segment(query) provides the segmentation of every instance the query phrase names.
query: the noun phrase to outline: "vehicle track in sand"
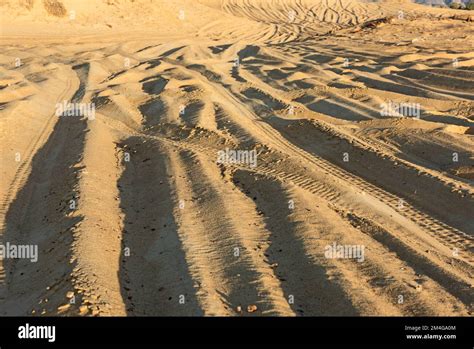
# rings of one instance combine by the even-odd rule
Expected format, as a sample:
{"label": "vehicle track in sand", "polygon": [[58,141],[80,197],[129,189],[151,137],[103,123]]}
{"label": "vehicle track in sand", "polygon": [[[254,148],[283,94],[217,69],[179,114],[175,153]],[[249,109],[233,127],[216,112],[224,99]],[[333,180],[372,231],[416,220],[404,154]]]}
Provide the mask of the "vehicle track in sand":
{"label": "vehicle track in sand", "polygon": [[[14,198],[27,181],[30,174],[32,161],[40,148],[45,144],[53,129],[58,117],[54,112],[44,121],[44,125],[35,138],[34,137],[24,154],[21,154],[21,161],[6,191],[2,196],[0,204],[0,244],[5,244],[4,237],[6,226],[6,218],[8,210]],[[66,85],[59,97],[56,99],[57,103],[62,103],[69,96],[74,94],[73,87],[70,76],[64,80]],[[5,296],[7,286],[5,283],[5,276],[4,260],[0,260],[0,298]],[[24,220],[24,214],[19,218]],[[10,158],[14,158],[13,154]]]}

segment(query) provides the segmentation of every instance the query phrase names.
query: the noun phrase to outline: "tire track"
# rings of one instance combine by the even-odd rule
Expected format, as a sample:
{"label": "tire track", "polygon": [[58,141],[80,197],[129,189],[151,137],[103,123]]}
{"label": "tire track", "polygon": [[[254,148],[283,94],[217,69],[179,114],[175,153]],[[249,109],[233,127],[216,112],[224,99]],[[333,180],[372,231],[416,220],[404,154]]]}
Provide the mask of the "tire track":
{"label": "tire track", "polygon": [[[238,306],[245,310],[248,305],[257,305],[259,314],[288,315],[292,314],[283,296],[279,291],[279,283],[270,267],[264,264],[258,252],[258,244],[265,244],[264,238],[266,234],[259,226],[261,225],[248,200],[236,195],[220,177],[220,173],[216,165],[207,165],[208,160],[192,152],[186,151],[181,153],[181,165],[183,169],[180,173],[186,173],[187,181],[190,186],[187,197],[184,201],[185,205],[190,201],[189,207],[182,210],[182,220],[179,228],[183,235],[183,241],[187,241],[191,244],[190,253],[190,264],[197,269],[211,270],[212,275],[222,302],[227,305],[227,311],[235,314]],[[242,226],[241,221],[246,219],[250,222],[247,227]],[[203,280],[207,285],[210,281]],[[227,204],[232,201],[232,205]]]}
{"label": "tire track", "polygon": [[[31,142],[26,151],[22,162],[15,173],[12,181],[8,187],[6,193],[2,196],[0,206],[0,244],[4,244],[4,237],[6,229],[6,217],[8,209],[18,191],[23,187],[27,181],[30,174],[31,166],[34,157],[42,145],[45,144],[53,129],[53,126],[57,120],[57,116],[53,113],[47,118],[43,127],[40,131],[37,138]],[[4,266],[4,259],[0,263],[0,298],[4,297],[7,291],[6,278],[6,272]],[[60,104],[69,95],[73,94],[71,79],[67,78],[65,82],[66,86],[56,101]]]}
{"label": "tire track", "polygon": [[[27,167],[23,166],[15,185],[18,185],[18,191],[14,199],[9,204],[4,219],[4,228],[1,239],[12,243],[35,245],[39,249],[36,263],[27,259],[9,260],[3,266],[8,272],[4,285],[5,301],[2,305],[2,313],[7,315],[46,314],[56,313],[61,301],[66,303],[66,293],[74,287],[73,274],[73,232],[82,219],[67,208],[71,199],[77,199],[78,167],[83,149],[86,121],[81,118],[70,120],[64,115],[58,116],[54,115],[49,118],[38,139],[34,140],[33,147],[26,160],[31,164]],[[80,84],[71,100],[76,102],[82,99],[83,77],[78,73]],[[29,283],[25,283],[25,279],[39,287],[27,293]],[[57,116],[58,119],[48,135],[48,128]],[[48,296],[55,295],[54,301],[48,302]],[[60,98],[65,97],[69,92],[67,88]],[[72,85],[69,80],[68,89]]]}
{"label": "tire track", "polygon": [[[136,136],[123,141],[120,146],[122,154],[129,154],[131,162],[123,162],[124,169],[118,183],[124,220],[121,265],[119,275],[126,310],[129,315],[180,315],[185,316],[203,314],[195,292],[194,281],[187,266],[187,261],[175,217],[172,200],[173,188],[169,176],[168,150],[156,141],[143,143],[143,138]],[[182,298],[184,303],[179,303]]]}

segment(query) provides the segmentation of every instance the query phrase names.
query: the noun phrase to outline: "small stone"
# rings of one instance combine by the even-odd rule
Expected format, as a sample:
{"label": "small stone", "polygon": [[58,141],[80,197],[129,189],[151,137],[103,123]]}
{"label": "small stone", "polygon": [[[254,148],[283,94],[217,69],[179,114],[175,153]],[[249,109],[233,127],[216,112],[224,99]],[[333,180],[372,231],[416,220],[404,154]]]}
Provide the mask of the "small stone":
{"label": "small stone", "polygon": [[81,305],[79,309],[80,315],[84,315],[88,313],[89,312],[89,308],[85,305]]}
{"label": "small stone", "polygon": [[253,313],[254,312],[258,310],[256,309],[258,309],[256,305],[249,305],[247,308],[247,312],[249,313]]}
{"label": "small stone", "polygon": [[70,304],[65,304],[60,306],[59,306],[57,310],[59,311],[57,312],[63,312],[67,311],[70,307]]}
{"label": "small stone", "polygon": [[242,307],[241,306],[237,306],[236,308],[236,312],[241,313],[242,311]]}
{"label": "small stone", "polygon": [[66,296],[69,300],[70,299],[74,297],[74,293],[73,291],[68,291],[70,292],[67,292]]}

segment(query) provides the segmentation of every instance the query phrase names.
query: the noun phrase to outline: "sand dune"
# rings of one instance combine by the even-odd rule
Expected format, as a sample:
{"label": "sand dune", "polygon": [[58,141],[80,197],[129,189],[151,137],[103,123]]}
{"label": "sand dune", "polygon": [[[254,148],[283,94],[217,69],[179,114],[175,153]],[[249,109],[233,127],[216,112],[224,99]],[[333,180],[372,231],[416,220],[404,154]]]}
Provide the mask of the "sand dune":
{"label": "sand dune", "polygon": [[[4,0],[0,2],[1,15],[0,92],[0,228],[0,244],[38,245],[38,262],[25,259],[2,259],[0,270],[0,314],[5,315],[384,315],[471,315],[473,310],[474,156],[474,27],[467,11],[431,8],[406,1],[367,2],[352,0],[135,0],[48,0]],[[326,248],[335,245],[364,247],[364,259],[327,257]],[[248,151],[246,161],[219,161],[220,153],[230,150]],[[58,104],[74,103],[58,114]]]}

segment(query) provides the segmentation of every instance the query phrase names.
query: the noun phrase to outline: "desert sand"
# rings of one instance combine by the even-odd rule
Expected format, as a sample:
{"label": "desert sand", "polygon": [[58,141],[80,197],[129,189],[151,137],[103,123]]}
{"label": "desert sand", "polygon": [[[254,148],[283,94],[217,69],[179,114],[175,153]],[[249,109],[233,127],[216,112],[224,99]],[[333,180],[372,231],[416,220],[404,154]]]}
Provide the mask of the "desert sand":
{"label": "desert sand", "polygon": [[[123,316],[129,315],[256,316],[473,315],[474,259],[474,16],[468,11],[434,8],[403,1],[366,2],[355,0],[0,0],[0,244],[37,245],[38,260],[6,258],[0,261],[0,315]],[[330,258],[324,251],[334,245],[363,246],[365,258]],[[218,153],[231,150],[256,151],[256,162],[218,161]],[[392,113],[396,105],[407,106],[406,112]],[[93,106],[93,118],[80,106]]]}

